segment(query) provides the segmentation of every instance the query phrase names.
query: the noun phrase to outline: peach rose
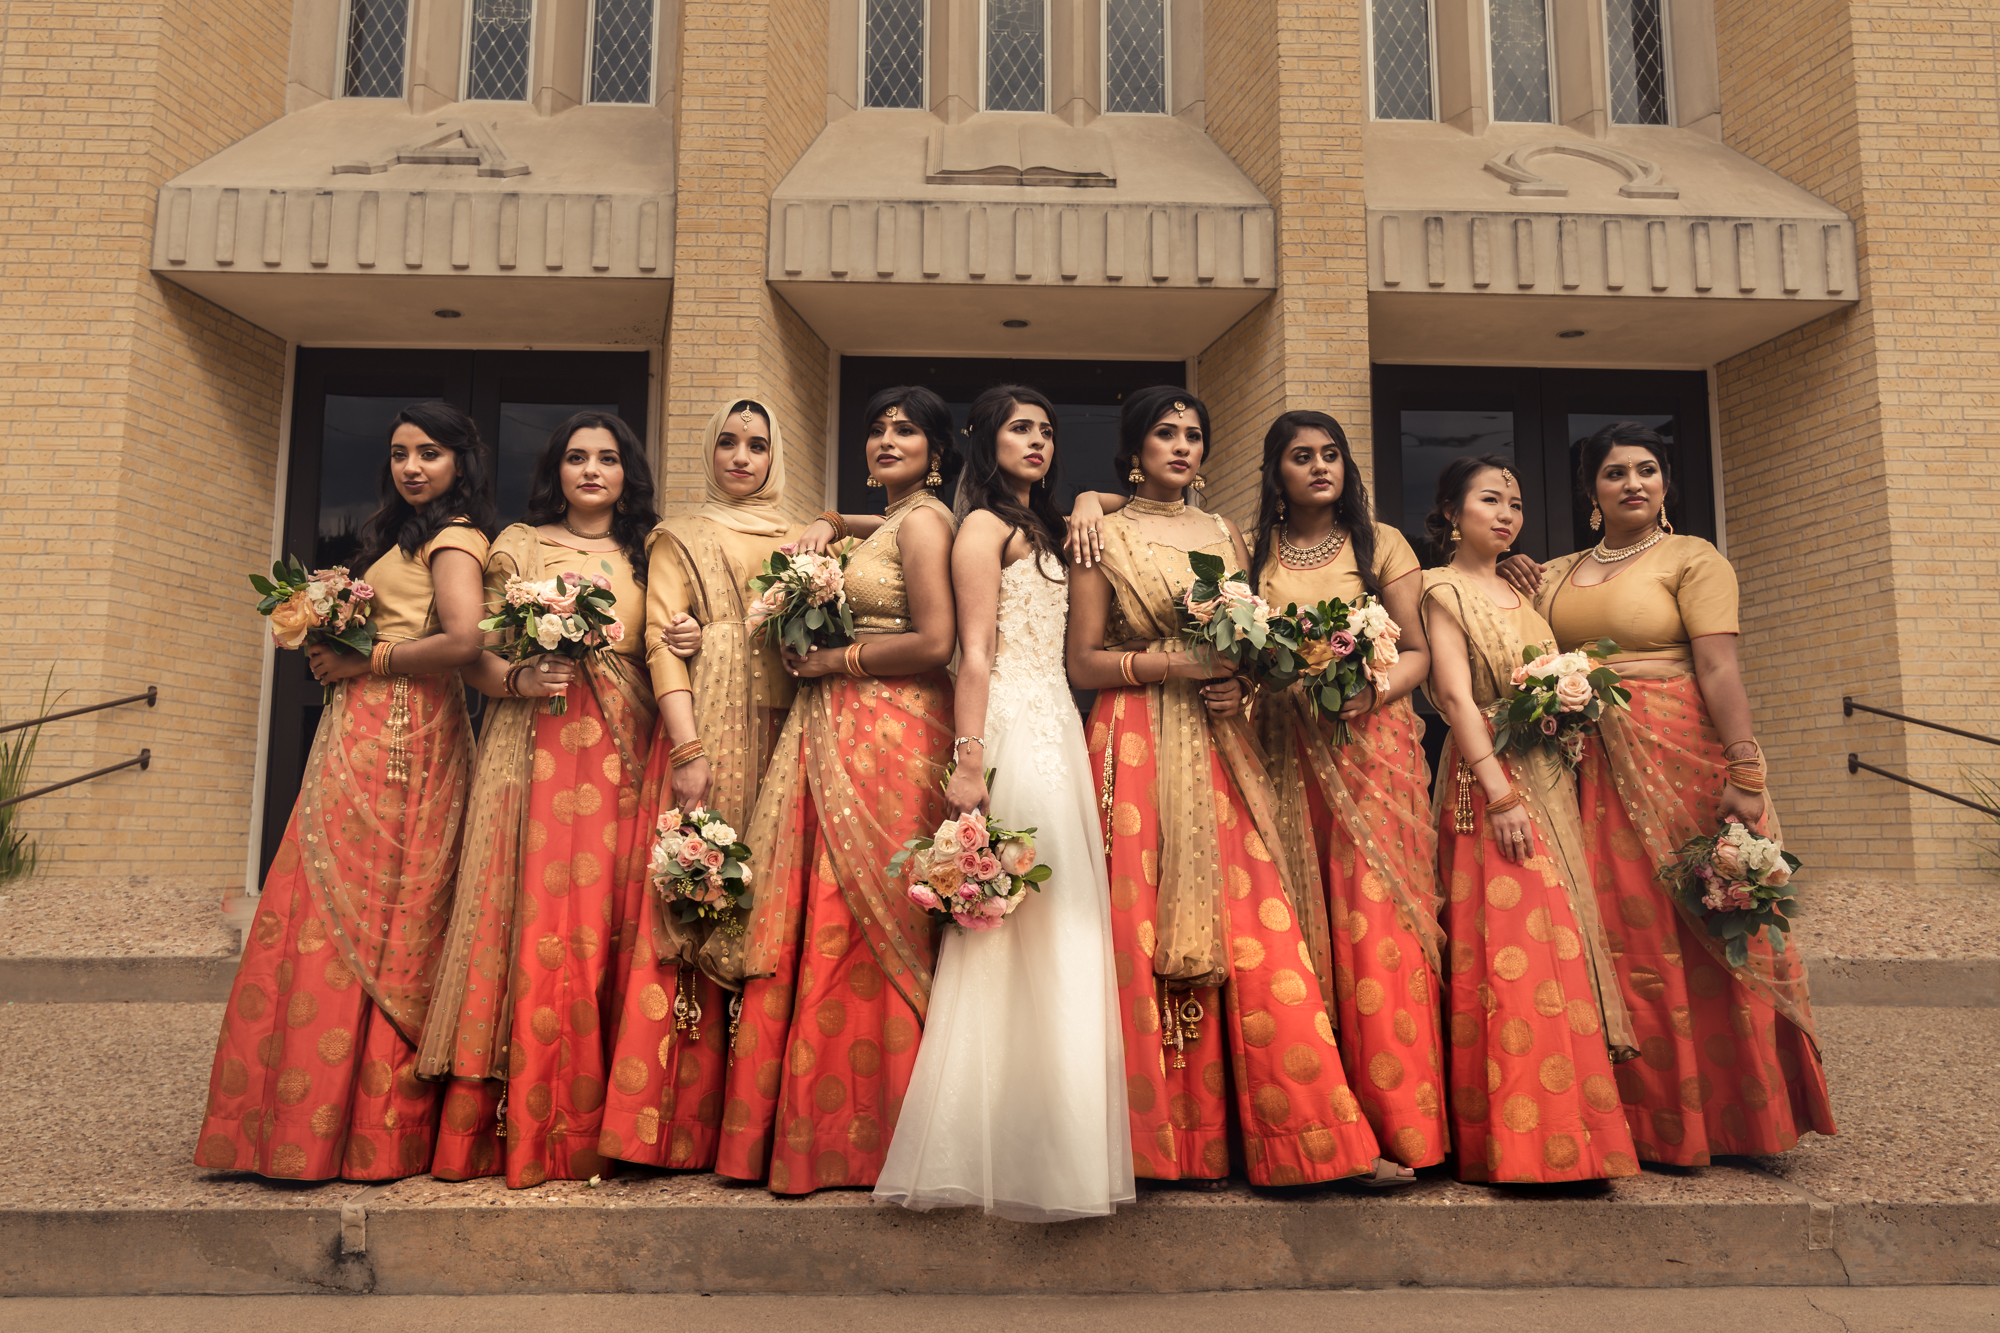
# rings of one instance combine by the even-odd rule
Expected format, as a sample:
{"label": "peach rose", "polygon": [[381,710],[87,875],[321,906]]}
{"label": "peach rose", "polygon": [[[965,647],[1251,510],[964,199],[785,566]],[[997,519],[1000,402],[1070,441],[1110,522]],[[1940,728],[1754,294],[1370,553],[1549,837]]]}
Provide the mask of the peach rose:
{"label": "peach rose", "polygon": [[1778,888],[1786,886],[1790,881],[1792,874],[1790,866],[1781,859],[1777,865],[1763,874],[1763,882],[1767,887]]}
{"label": "peach rose", "polygon": [[1739,878],[1744,872],[1744,863],[1740,850],[1729,841],[1720,841],[1715,848],[1712,859],[1715,869],[1722,875],[1731,879]]}
{"label": "peach rose", "polygon": [[295,650],[303,645],[309,632],[319,624],[319,617],[312,609],[305,594],[301,591],[273,609],[269,617],[272,635],[279,647]]}
{"label": "peach rose", "polygon": [[1586,708],[1591,701],[1594,693],[1587,676],[1579,674],[1561,676],[1557,683],[1555,693],[1558,704],[1565,712],[1579,712]]}
{"label": "peach rose", "polygon": [[1035,843],[1027,839],[1011,839],[1001,845],[999,852],[999,861],[1002,869],[1008,874],[1018,876],[1028,873],[1038,863]]}
{"label": "peach rose", "polygon": [[946,896],[954,894],[962,882],[962,877],[954,864],[934,864],[930,869],[928,878],[933,888],[938,894]]}
{"label": "peach rose", "polygon": [[1305,664],[1308,673],[1319,673],[1336,659],[1336,655],[1326,641],[1321,639],[1310,639],[1301,645],[1298,654]]}

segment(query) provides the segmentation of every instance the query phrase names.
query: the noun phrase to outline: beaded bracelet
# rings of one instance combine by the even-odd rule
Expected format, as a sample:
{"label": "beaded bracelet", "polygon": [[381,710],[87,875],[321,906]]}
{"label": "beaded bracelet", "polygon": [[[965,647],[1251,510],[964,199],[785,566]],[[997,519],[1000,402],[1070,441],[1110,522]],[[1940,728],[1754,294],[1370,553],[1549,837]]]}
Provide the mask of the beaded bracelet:
{"label": "beaded bracelet", "polygon": [[955,739],[954,752],[959,748],[968,744],[978,744],[983,750],[985,743],[984,738],[975,736],[963,736]]}
{"label": "beaded bracelet", "polygon": [[670,766],[677,768],[704,757],[706,752],[702,741],[697,738],[674,748],[669,755]]}

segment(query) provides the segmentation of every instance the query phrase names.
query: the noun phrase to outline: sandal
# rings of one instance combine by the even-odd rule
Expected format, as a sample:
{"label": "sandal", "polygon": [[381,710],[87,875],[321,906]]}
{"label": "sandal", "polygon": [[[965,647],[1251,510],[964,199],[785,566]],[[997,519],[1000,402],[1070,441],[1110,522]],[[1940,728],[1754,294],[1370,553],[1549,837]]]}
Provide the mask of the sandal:
{"label": "sandal", "polygon": [[1406,1187],[1419,1183],[1412,1169],[1385,1158],[1377,1157],[1372,1175],[1352,1178],[1362,1187],[1373,1190],[1391,1190]]}

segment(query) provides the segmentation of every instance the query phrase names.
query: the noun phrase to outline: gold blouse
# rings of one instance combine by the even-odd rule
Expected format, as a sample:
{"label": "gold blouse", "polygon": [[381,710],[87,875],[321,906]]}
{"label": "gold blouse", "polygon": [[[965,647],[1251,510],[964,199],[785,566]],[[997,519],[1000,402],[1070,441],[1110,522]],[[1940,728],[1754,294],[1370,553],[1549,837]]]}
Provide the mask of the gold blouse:
{"label": "gold blouse", "polygon": [[[1335,597],[1351,604],[1365,593],[1352,541],[1345,543],[1330,563],[1311,569],[1294,569],[1284,566],[1275,540],[1260,575],[1260,594],[1279,610],[1290,604],[1307,606]],[[1407,539],[1398,529],[1379,522],[1374,524],[1374,571],[1377,585],[1383,588],[1422,567]]]}
{"label": "gold blouse", "polygon": [[[1507,608],[1493,601],[1484,591],[1451,569],[1432,569],[1424,572],[1424,608],[1439,607],[1457,624],[1468,641],[1474,702],[1483,710],[1512,691],[1511,671],[1522,662],[1522,650],[1530,645],[1552,645],[1556,634],[1531,602],[1523,596],[1515,608]],[[1466,607],[1460,599],[1481,599],[1486,607]],[[1483,609],[1491,609],[1491,622],[1478,613]]]}
{"label": "gold blouse", "polygon": [[[1147,608],[1156,624],[1169,627],[1168,636],[1178,635],[1179,614],[1178,600],[1196,581],[1189,556],[1197,552],[1220,557],[1228,568],[1236,564],[1235,545],[1221,516],[1209,513],[1217,528],[1217,539],[1203,546],[1191,549],[1145,539],[1132,519],[1121,511],[1104,521],[1130,526],[1133,534],[1126,541],[1107,547],[1103,562],[1123,577],[1113,581],[1116,587],[1129,590],[1125,596],[1145,596],[1141,589],[1150,589]],[[1107,619],[1105,639],[1106,649],[1156,637],[1124,605],[1124,597],[1115,597]],[[1159,580],[1145,578],[1142,571],[1121,569],[1127,550],[1149,553]],[[1173,600],[1157,605],[1162,580]]]}
{"label": "gold blouse", "polygon": [[467,550],[484,567],[491,547],[484,535],[462,518],[441,530],[412,557],[396,545],[370,565],[363,578],[375,591],[371,616],[378,641],[397,642],[416,640],[439,630],[430,565],[437,552],[449,549]]}
{"label": "gold blouse", "polygon": [[908,632],[910,612],[900,544],[896,536],[905,517],[923,507],[941,512],[955,532],[956,522],[951,510],[925,489],[891,507],[878,531],[851,552],[845,574],[845,585],[856,634],[898,634]]}
{"label": "gold blouse", "polygon": [[[697,584],[700,574],[690,570],[679,552],[705,545],[703,539],[711,539],[719,548],[738,584],[739,595],[745,607],[755,598],[748,585],[779,546],[795,542],[805,529],[796,525],[781,537],[745,534],[700,517],[671,520],[677,541],[660,541],[669,524],[656,529],[650,556],[647,604],[646,660],[656,698],[693,688],[688,661],[675,655],[665,642],[666,629],[678,615],[686,613],[701,621]],[[790,706],[797,684],[783,669],[779,648],[766,645],[761,630],[751,645],[757,656],[750,669],[757,697],[750,702],[781,710]],[[705,601],[712,604],[723,600],[713,596]]]}
{"label": "gold blouse", "polygon": [[1587,587],[1574,584],[1574,574],[1590,557],[1587,551],[1551,563],[1537,602],[1564,652],[1605,637],[1614,640],[1621,649],[1614,662],[1645,658],[1690,660],[1692,639],[1703,635],[1739,633],[1739,588],[1732,565],[1708,542],[1694,536],[1670,535],[1630,561],[1605,582]]}
{"label": "gold blouse", "polygon": [[[588,552],[552,541],[527,524],[512,525],[509,530],[521,529],[521,539],[536,541],[542,563],[541,581],[567,572],[587,577],[602,574],[610,579],[615,599],[614,612],[624,628],[624,637],[612,647],[615,652],[636,659],[641,655],[647,625],[646,614],[647,603],[638,586],[625,552]],[[512,554],[496,548],[487,562],[487,591],[489,608],[498,607],[507,578],[521,576]]]}

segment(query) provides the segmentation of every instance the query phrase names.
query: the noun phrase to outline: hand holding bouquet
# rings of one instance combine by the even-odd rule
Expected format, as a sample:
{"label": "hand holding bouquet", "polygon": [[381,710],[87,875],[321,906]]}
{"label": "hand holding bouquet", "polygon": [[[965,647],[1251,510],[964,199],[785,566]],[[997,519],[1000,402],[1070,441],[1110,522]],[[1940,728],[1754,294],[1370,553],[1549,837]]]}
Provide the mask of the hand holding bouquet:
{"label": "hand holding bouquet", "polygon": [[1659,878],[1705,925],[1711,936],[1725,941],[1725,959],[1734,967],[1748,961],[1748,942],[1766,927],[1774,934],[1773,946],[1780,949],[1791,919],[1803,914],[1791,887],[1792,876],[1802,863],[1777,842],[1754,833],[1741,824],[1730,822],[1718,834],[1693,837],[1659,870]]}
{"label": "hand holding bouquet", "polygon": [[745,626],[752,635],[761,630],[769,645],[787,648],[802,656],[818,647],[841,647],[853,642],[853,621],[843,584],[848,553],[796,553],[783,546],[764,562],[762,572],[748,583],[757,597],[746,613]]}
{"label": "hand holding bouquet", "polygon": [[649,880],[681,922],[714,921],[725,934],[740,935],[745,931],[744,911],[750,903],[749,847],[738,841],[736,831],[702,806],[684,812],[674,807],[662,812],[656,824],[657,837],[649,861]]}
{"label": "hand holding bouquet", "polygon": [[250,585],[260,596],[256,611],[268,618],[273,639],[280,648],[297,649],[313,644],[330,644],[367,658],[373,649],[376,634],[368,621],[375,592],[369,584],[352,578],[346,566],[306,572],[295,555],[273,565],[270,580],[255,574],[249,576]]}
{"label": "hand holding bouquet", "polygon": [[1388,670],[1396,664],[1401,631],[1378,598],[1365,596],[1351,606],[1337,597],[1297,611],[1297,621],[1302,641],[1299,648],[1306,699],[1315,716],[1334,717],[1334,742],[1345,746],[1353,740],[1351,726],[1339,717],[1341,709],[1365,688],[1372,687],[1379,699],[1389,689]]}
{"label": "hand holding bouquet", "polygon": [[1188,556],[1195,580],[1182,597],[1180,638],[1199,651],[1234,665],[1240,677],[1279,687],[1296,679],[1301,667],[1299,624],[1252,591],[1247,577],[1241,570],[1225,576],[1223,559],[1200,551]]}
{"label": "hand holding bouquet", "polygon": [[1037,863],[1033,829],[1009,830],[990,823],[982,813],[974,812],[945,821],[929,838],[912,838],[890,861],[889,874],[908,877],[907,898],[934,916],[952,922],[964,930],[994,930],[1020,905],[1029,889],[1036,889],[1051,876],[1050,866]]}
{"label": "hand holding bouquet", "polygon": [[[544,581],[508,578],[500,609],[479,623],[483,631],[514,631],[516,636],[502,654],[516,662],[542,654],[554,654],[581,662],[623,639],[624,627],[617,618],[608,562],[600,562],[603,573],[587,576],[566,572]],[[559,716],[567,711],[567,699],[561,693],[550,697],[546,712]]]}
{"label": "hand holding bouquet", "polygon": [[1620,685],[1618,673],[1602,661],[1619,650],[1615,642],[1603,638],[1595,644],[1570,653],[1545,653],[1541,645],[1530,645],[1523,652],[1523,663],[1511,676],[1512,694],[1499,710],[1494,750],[1526,752],[1543,743],[1554,747],[1567,767],[1574,770],[1583,755],[1584,729],[1599,719],[1607,708],[1628,706],[1631,692]]}

